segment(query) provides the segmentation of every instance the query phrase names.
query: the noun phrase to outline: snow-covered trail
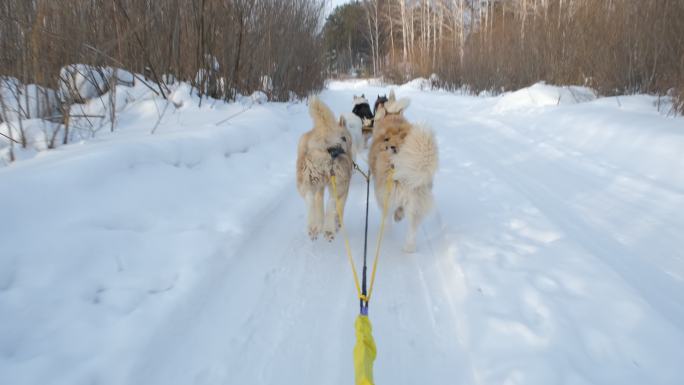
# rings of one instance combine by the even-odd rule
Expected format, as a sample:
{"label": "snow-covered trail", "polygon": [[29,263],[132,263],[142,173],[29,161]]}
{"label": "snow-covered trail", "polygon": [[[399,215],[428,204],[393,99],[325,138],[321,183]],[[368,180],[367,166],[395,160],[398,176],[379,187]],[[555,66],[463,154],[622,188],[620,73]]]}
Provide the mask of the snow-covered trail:
{"label": "snow-covered trail", "polygon": [[[405,255],[399,246],[406,228],[396,224],[385,241],[372,314],[379,351],[376,369],[377,383],[407,384],[424,383],[672,383],[683,374],[677,363],[684,341],[681,266],[679,229],[684,228],[683,215],[673,215],[672,207],[684,207],[684,195],[676,189],[622,170],[519,131],[516,126],[478,111],[477,99],[415,94],[409,117],[428,121],[438,131],[443,164],[436,183],[438,213],[423,226],[419,254]],[[291,182],[278,195],[278,203],[262,217],[262,225],[243,240],[222,269],[208,272],[206,285],[200,285],[169,319],[170,330],[162,327],[143,354],[130,378],[130,383],[351,383],[352,322],[358,307],[341,241],[312,243],[306,238],[303,205]],[[346,222],[357,256],[362,243],[364,184],[357,177],[350,193]],[[336,90],[324,92],[323,97],[337,112],[347,109],[352,91]],[[378,208],[371,219],[371,246],[377,234]],[[639,226],[649,242],[628,235]],[[376,95],[372,88],[353,91]]]}
{"label": "snow-covered trail", "polygon": [[[165,318],[137,356],[132,370],[125,383],[173,384],[278,383],[353,383],[351,352],[355,341],[353,323],[358,311],[351,271],[344,252],[341,234],[332,244],[324,241],[310,242],[305,230],[306,215],[301,197],[297,194],[294,182],[294,147],[285,148],[291,158],[284,162],[282,173],[290,173],[292,179],[284,180],[258,210],[255,226],[244,234],[237,244],[217,250],[214,260],[200,273],[201,279]],[[473,382],[467,355],[459,339],[458,324],[464,322],[458,302],[463,298],[463,280],[456,264],[448,258],[438,258],[433,249],[427,247],[418,254],[404,255],[400,247],[403,233],[386,236],[378,282],[378,298],[371,311],[376,328],[375,336],[382,353],[377,362],[377,381],[391,383],[419,383],[425,379],[425,371],[434,379],[451,379],[460,383]],[[362,249],[365,200],[365,181],[356,174],[346,209],[346,228],[358,260]],[[325,92],[324,98],[337,112],[348,108],[351,92]],[[369,249],[374,250],[379,224],[379,213],[371,201]],[[306,113],[303,120],[299,112],[291,121],[294,138],[310,127]],[[437,225],[438,234],[430,236],[430,242],[439,242],[441,231]],[[444,306],[444,315],[434,313],[438,306]],[[255,191],[264,187],[251,186]],[[431,262],[424,266],[421,259]]]}
{"label": "snow-covered trail", "polygon": [[[440,168],[435,181],[436,209],[419,230],[417,254],[401,252],[405,223],[393,224],[386,233],[370,315],[378,348],[375,370],[376,384],[679,384],[684,375],[680,362],[684,349],[684,191],[682,120],[663,117],[637,97],[625,98],[619,106],[608,99],[568,105],[523,106],[514,97],[479,98],[401,86],[396,93],[413,99],[406,116],[434,127],[440,147]],[[106,233],[126,231],[114,239],[127,243],[129,230],[141,236],[133,245],[145,247],[137,258],[169,252],[169,260],[157,255],[152,263],[159,272],[151,284],[127,277],[124,285],[112,278],[94,288],[107,317],[82,311],[95,305],[54,310],[63,322],[27,322],[25,327],[0,318],[0,383],[119,384],[353,384],[352,350],[358,303],[341,236],[331,243],[308,240],[305,228],[305,207],[294,186],[296,139],[311,126],[304,106],[252,110],[235,119],[235,126],[255,128],[244,141],[232,144],[233,134],[206,128],[194,137],[201,150],[220,148],[220,159],[198,155],[168,138],[178,148],[160,157],[182,165],[169,168],[175,183],[156,188],[153,175],[132,166],[115,174],[122,184],[143,183],[132,191],[154,196],[109,221],[74,221],[104,227]],[[22,256],[47,252],[51,245],[16,248],[6,265],[18,272],[0,275],[0,311],[22,309],[17,303],[44,295],[38,283],[23,291]],[[362,250],[365,183],[357,174],[352,184],[344,220],[358,261]],[[336,113],[349,110],[353,94],[365,93],[370,99],[389,90],[360,83],[333,83],[321,96]],[[66,336],[78,335],[75,331],[60,332],[80,309],[85,315],[83,336],[92,337],[92,345],[64,348]],[[379,223],[379,208],[371,201],[369,249],[373,251]],[[30,189],[20,192],[0,187],[0,197],[36,201]],[[20,182],[19,167],[0,172],[0,181]],[[56,169],[37,160],[20,167],[34,171]],[[44,338],[43,345],[26,336],[31,326]],[[135,270],[137,263],[124,255],[123,270]],[[26,221],[40,219],[44,207],[39,205]],[[15,237],[20,231],[0,227],[0,234]],[[112,195],[107,202],[138,204]],[[162,226],[142,219],[162,217]],[[62,294],[84,296],[80,288]],[[182,201],[178,214],[166,212]],[[152,294],[129,294],[139,287]],[[74,158],[65,149],[62,163]],[[15,323],[32,319],[21,313]],[[275,120],[278,130],[263,125]],[[174,270],[166,265],[191,266]]]}

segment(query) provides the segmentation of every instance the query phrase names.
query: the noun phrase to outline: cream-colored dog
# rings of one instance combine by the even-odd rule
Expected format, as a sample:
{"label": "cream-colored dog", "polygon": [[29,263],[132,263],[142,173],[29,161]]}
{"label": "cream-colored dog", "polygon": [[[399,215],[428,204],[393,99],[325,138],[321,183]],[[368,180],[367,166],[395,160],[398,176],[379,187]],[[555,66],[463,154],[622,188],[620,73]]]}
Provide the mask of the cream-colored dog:
{"label": "cream-colored dog", "polygon": [[[352,171],[351,147],[352,143],[351,135],[345,127],[337,122],[331,110],[317,97],[312,97],[309,104],[309,112],[314,122],[313,129],[303,134],[299,141],[297,163],[297,189],[306,202],[308,211],[308,234],[312,240],[317,239],[319,232],[323,230],[325,239],[332,241],[340,226],[340,219],[337,215],[335,199],[331,182],[331,175],[335,174],[337,195],[343,212],[349,188]],[[328,202],[324,212],[324,191],[328,188]]]}
{"label": "cream-colored dog", "polygon": [[416,248],[416,233],[418,227],[433,205],[432,187],[434,175],[438,166],[438,149],[434,134],[426,127],[409,123],[403,116],[403,111],[409,106],[409,100],[405,98],[397,100],[392,90],[387,102],[378,106],[375,118],[375,126],[372,143],[369,154],[370,165],[374,181],[376,199],[382,210],[386,191],[388,174],[393,170],[392,189],[389,199],[388,212],[394,212],[394,221],[400,221],[407,215],[409,222],[409,228],[404,247],[405,252],[414,252]]}

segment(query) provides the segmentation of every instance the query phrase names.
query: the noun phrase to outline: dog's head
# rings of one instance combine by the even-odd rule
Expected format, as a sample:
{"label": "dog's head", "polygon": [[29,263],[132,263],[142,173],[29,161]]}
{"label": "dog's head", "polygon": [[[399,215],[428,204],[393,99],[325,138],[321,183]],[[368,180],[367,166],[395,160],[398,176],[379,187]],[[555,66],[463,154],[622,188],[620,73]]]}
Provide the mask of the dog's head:
{"label": "dog's head", "polygon": [[370,120],[372,120],[374,116],[368,103],[364,102],[365,103],[359,103],[354,105],[352,112],[353,113],[357,116],[363,121]]}
{"label": "dog's head", "polygon": [[374,104],[374,107],[373,114],[376,115],[379,107],[384,105],[388,100],[387,96],[385,95],[382,96],[378,95]]}
{"label": "dog's head", "polygon": [[326,151],[334,160],[342,155],[351,153],[351,136],[345,126],[343,119],[338,121],[328,106],[317,97],[313,96],[309,102],[309,112],[314,122],[314,126],[311,132],[310,142],[309,146],[318,151]]}
{"label": "dog's head", "polygon": [[339,121],[334,125],[326,130],[320,138],[322,142],[321,145],[329,153],[333,160],[337,159],[340,156],[347,154],[351,154],[351,144],[352,139],[350,134],[346,127],[346,123],[344,117],[341,115]]}
{"label": "dog's head", "polygon": [[368,100],[366,99],[364,94],[360,95],[362,96],[353,95],[353,105],[356,106],[357,104],[361,104],[365,103],[368,104]]}
{"label": "dog's head", "polygon": [[381,147],[381,151],[384,151],[388,153],[392,156],[398,153],[401,145],[407,136],[407,132],[398,128],[390,127],[383,131],[377,139],[379,142]]}

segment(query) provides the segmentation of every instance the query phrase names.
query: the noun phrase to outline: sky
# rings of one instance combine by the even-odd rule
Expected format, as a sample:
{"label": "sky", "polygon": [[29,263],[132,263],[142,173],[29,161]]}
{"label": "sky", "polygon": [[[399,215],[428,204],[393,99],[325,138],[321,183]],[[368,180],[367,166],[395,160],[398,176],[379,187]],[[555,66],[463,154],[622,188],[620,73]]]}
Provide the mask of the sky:
{"label": "sky", "polygon": [[350,2],[350,0],[325,0],[326,4],[326,14],[329,14],[336,6]]}

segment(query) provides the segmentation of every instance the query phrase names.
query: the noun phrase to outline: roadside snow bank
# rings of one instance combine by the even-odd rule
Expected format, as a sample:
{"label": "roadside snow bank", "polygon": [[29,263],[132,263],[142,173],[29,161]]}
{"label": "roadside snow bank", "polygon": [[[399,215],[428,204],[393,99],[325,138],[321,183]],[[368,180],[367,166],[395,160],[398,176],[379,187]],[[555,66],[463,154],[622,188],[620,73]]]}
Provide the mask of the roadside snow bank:
{"label": "roadside snow bank", "polygon": [[371,78],[369,79],[360,79],[338,80],[329,80],[326,84],[326,88],[330,90],[339,90],[360,89],[364,89],[368,87],[378,86],[382,86],[382,80],[379,78]]}
{"label": "roadside snow bank", "polygon": [[20,119],[42,118],[51,116],[57,113],[58,109],[58,102],[56,93],[54,90],[33,84],[23,85],[17,78],[1,76],[0,79],[0,122],[13,121]]}
{"label": "roadside snow bank", "polygon": [[436,74],[432,74],[429,79],[421,77],[416,78],[396,88],[400,91],[417,90],[424,91],[433,90],[438,88],[439,82],[439,78]]}
{"label": "roadside snow bank", "polygon": [[596,95],[594,91],[587,87],[573,86],[564,86],[564,87],[548,85],[543,82],[539,82],[531,86],[512,92],[504,94],[494,107],[494,111],[498,113],[529,108],[549,106],[565,104],[574,104],[587,102],[596,99]]}
{"label": "roadside snow bank", "polygon": [[598,159],[616,168],[638,174],[649,179],[684,191],[684,158],[681,153],[684,148],[684,132],[681,119],[664,116],[654,107],[657,97],[645,95],[602,98],[584,104],[563,106],[541,111],[537,114],[525,116],[521,114],[516,124],[520,130],[531,137],[544,138],[547,143],[553,143],[557,148]]}
{"label": "roadside snow bank", "polygon": [[[0,384],[84,383],[90,381],[109,384],[126,383],[125,376],[137,357],[130,354],[141,350],[174,302],[219,262],[232,258],[243,234],[258,226],[264,211],[272,207],[283,187],[291,184],[294,165],[291,157],[298,135],[289,128],[290,122],[308,118],[304,105],[264,104],[245,110],[244,104],[205,100],[202,108],[188,87],[180,87],[172,96],[183,104],[179,109],[152,94],[123,87],[116,97],[129,98],[119,113],[120,126],[111,134],[108,128],[91,137],[0,169],[0,315]],[[96,113],[97,103],[83,105],[86,113]],[[215,124],[233,115],[237,116],[219,125]],[[158,124],[156,134],[149,133]]]}
{"label": "roadside snow bank", "polygon": [[60,77],[59,92],[63,99],[72,101],[76,103],[84,103],[89,99],[101,96],[109,90],[112,79],[118,84],[129,86],[133,86],[135,83],[133,74],[124,70],[111,67],[99,67],[82,64],[73,64],[61,68],[60,73]]}

